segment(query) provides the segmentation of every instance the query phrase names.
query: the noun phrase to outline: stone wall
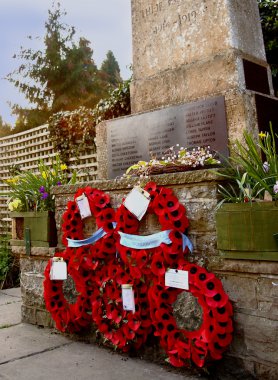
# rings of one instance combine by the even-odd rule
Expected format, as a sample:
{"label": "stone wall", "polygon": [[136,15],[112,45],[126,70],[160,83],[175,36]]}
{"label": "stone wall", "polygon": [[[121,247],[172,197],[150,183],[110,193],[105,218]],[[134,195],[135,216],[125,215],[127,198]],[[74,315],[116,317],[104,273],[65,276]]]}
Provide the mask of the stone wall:
{"label": "stone wall", "polygon": [[[233,342],[223,361],[217,364],[218,372],[223,368],[233,373],[239,372],[242,378],[247,378],[247,372],[252,374],[258,379],[276,379],[278,375],[277,357],[278,347],[278,315],[277,311],[278,287],[272,284],[278,283],[278,264],[274,262],[235,260],[225,260],[219,257],[216,247],[215,216],[215,208],[217,201],[217,187],[218,177],[206,170],[163,175],[153,178],[158,184],[173,188],[181,203],[185,205],[190,223],[189,236],[194,245],[194,251],[189,260],[205,266],[214,272],[222,279],[224,288],[233,303],[235,313],[234,318],[235,329]],[[49,250],[33,248],[30,257],[26,257],[21,247],[14,248],[21,256],[21,275],[23,299],[23,321],[46,326],[53,326],[51,319],[44,307],[42,282],[44,269],[49,258],[54,254],[54,250]],[[135,185],[135,180],[108,181],[100,180],[85,184],[110,193],[112,206],[115,208],[121,204],[123,198],[130,190],[130,186]],[[77,186],[65,186],[56,189],[56,217],[59,230],[62,213],[66,207],[68,200],[73,200],[73,195],[78,188],[86,185],[81,183]],[[149,234],[161,230],[154,216],[148,216],[141,224],[141,234]],[[86,235],[90,235],[95,229],[94,221],[87,219],[84,228]]]}

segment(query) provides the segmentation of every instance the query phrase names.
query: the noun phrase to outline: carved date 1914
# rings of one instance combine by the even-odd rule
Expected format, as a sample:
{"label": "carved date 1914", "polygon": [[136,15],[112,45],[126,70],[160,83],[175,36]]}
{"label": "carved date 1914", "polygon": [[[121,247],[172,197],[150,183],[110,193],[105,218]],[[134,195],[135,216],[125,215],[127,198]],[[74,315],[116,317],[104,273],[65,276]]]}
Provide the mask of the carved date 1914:
{"label": "carved date 1914", "polygon": [[177,19],[173,22],[168,21],[164,20],[161,24],[154,27],[153,29],[153,33],[157,35],[158,34],[163,31],[172,26],[178,25],[181,28],[184,23],[188,23],[195,22],[197,17],[197,13],[196,11],[192,11],[182,15],[179,14]]}

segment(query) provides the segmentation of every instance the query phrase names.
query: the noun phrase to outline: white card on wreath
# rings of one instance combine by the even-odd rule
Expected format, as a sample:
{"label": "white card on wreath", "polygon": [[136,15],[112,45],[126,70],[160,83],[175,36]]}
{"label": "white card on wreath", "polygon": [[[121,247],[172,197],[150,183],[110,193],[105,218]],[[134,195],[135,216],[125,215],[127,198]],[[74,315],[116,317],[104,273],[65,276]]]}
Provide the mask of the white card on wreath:
{"label": "white card on wreath", "polygon": [[123,284],[122,287],[122,297],[123,309],[127,311],[133,311],[133,314],[135,311],[135,305],[134,292],[132,286],[132,285],[127,284]]}
{"label": "white card on wreath", "polygon": [[52,260],[50,272],[50,280],[66,280],[67,278],[67,263],[61,258],[53,258]]}
{"label": "white card on wreath", "polygon": [[76,202],[79,209],[80,215],[82,219],[89,217],[92,215],[90,208],[89,202],[87,196],[83,193],[82,195],[76,198]]}
{"label": "white card on wreath", "polygon": [[148,208],[150,201],[149,193],[144,190],[138,186],[137,186],[132,189],[132,190],[127,196],[123,204],[139,221],[142,219],[146,212]]}
{"label": "white card on wreath", "polygon": [[165,286],[167,286],[180,289],[189,290],[188,271],[179,270],[175,269],[168,269],[165,274]]}

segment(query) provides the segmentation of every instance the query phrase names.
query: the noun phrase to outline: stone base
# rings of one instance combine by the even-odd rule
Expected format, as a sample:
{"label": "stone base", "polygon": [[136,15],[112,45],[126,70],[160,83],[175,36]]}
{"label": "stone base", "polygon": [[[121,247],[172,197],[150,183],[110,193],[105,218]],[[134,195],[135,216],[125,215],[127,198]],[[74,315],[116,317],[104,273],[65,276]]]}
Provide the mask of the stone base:
{"label": "stone base", "polygon": [[[208,171],[204,170],[197,172],[190,172],[157,176],[152,178],[156,183],[172,188],[182,204],[187,208],[187,214],[190,221],[190,232],[189,236],[194,245],[194,251],[189,260],[206,267],[221,279],[225,290],[231,299],[234,309],[234,337],[230,348],[226,353],[222,361],[214,363],[211,372],[215,368],[216,374],[234,373],[230,379],[237,378],[240,373],[241,378],[248,379],[253,377],[268,380],[277,378],[278,326],[277,295],[278,287],[273,284],[278,284],[278,264],[274,262],[267,262],[223,259],[219,256],[216,246],[215,219],[215,207],[217,203],[217,187],[218,177]],[[49,314],[45,309],[43,297],[43,273],[48,260],[54,251],[45,250],[27,257],[23,251],[21,255],[21,281],[23,300],[22,317],[25,322],[52,327],[53,323]],[[137,180],[121,181],[96,181],[85,185],[101,189],[110,194],[112,207],[117,208],[121,203],[123,198],[130,190],[128,183],[135,184]],[[68,200],[73,198],[74,192],[85,184],[79,184],[56,189],[56,212],[57,224],[60,225],[61,215],[65,211]],[[143,350],[142,355],[156,361],[163,361],[165,356],[158,348],[156,339],[151,339]],[[159,231],[160,227],[156,219],[150,214],[141,224],[141,234],[149,234]],[[89,218],[84,221],[84,232],[89,236],[95,229],[94,219]],[[96,341],[96,333],[89,330],[87,335],[80,336],[79,340]],[[20,250],[20,246],[12,249]],[[217,375],[214,379],[222,379]]]}

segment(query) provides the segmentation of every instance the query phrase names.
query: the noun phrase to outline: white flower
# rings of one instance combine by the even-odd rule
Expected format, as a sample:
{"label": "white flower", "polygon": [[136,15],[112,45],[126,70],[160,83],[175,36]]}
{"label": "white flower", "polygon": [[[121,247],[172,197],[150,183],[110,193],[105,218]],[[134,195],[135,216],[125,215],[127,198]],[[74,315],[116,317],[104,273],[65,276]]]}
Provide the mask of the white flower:
{"label": "white flower", "polygon": [[277,194],[278,192],[278,181],[276,181],[276,183],[273,188],[274,193]]}
{"label": "white flower", "polygon": [[264,162],[263,165],[263,171],[266,173],[270,172],[269,171],[269,167],[270,169],[268,162]]}

